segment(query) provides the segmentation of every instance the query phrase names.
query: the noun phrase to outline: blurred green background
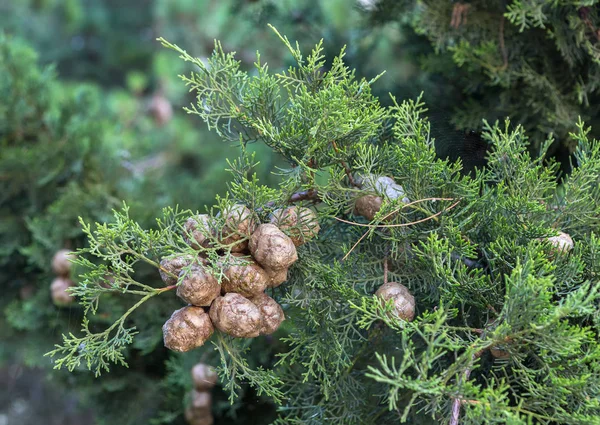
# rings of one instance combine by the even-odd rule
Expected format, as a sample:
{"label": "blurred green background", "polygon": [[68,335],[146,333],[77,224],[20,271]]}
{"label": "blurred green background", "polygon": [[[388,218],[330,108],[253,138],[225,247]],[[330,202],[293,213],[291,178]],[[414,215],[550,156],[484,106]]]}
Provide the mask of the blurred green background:
{"label": "blurred green background", "polygon": [[[196,117],[182,109],[194,100],[177,76],[190,70],[176,54],[161,47],[155,38],[163,37],[201,58],[211,54],[215,39],[220,39],[225,50],[234,50],[244,69],[252,70],[257,49],[273,71],[288,67],[292,58],[267,24],[272,24],[307,51],[323,37],[329,59],[348,45],[346,60],[362,76],[372,78],[384,69],[388,71],[376,88],[382,96],[393,89],[417,96],[416,78],[421,78],[409,48],[399,48],[404,36],[398,21],[376,27],[368,26],[363,7],[350,0],[0,0],[0,73],[0,96],[0,209],[0,284],[4,291],[0,305],[0,425],[55,424],[109,424],[185,423],[182,412],[191,383],[188,369],[200,358],[209,363],[218,361],[211,350],[171,356],[162,346],[160,329],[163,321],[179,304],[175,299],[152,303],[132,318],[141,331],[129,353],[130,369],[117,367],[97,380],[83,368],[72,373],[52,370],[52,364],[44,356],[66,331],[78,332],[82,312],[78,307],[56,308],[50,300],[48,287],[53,278],[49,261],[59,248],[75,249],[85,243],[77,218],[81,216],[88,221],[110,221],[110,210],[127,202],[131,216],[149,228],[167,205],[199,211],[215,203],[215,195],[225,195],[228,178],[226,158],[236,157],[240,148],[223,142]],[[222,424],[270,423],[274,418],[274,405],[248,388],[232,407],[218,386],[213,392],[215,421]],[[257,170],[262,181],[275,184],[278,177],[267,171],[283,163],[265,145],[249,145],[261,163]],[[122,313],[132,300],[115,297],[104,305],[94,324],[100,328]],[[270,364],[276,347],[253,347],[253,361],[257,364]],[[152,270],[139,270],[147,281],[158,281],[158,275]]]}

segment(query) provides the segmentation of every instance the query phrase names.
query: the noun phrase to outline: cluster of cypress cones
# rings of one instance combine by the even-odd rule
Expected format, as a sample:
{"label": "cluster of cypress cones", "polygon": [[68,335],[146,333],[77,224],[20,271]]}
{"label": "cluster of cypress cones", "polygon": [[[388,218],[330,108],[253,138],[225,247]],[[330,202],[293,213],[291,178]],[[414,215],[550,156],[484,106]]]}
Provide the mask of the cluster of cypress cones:
{"label": "cluster of cypress cones", "polygon": [[[277,287],[287,280],[288,270],[298,258],[296,247],[308,241],[317,235],[320,229],[316,215],[311,209],[294,206],[274,211],[270,216],[270,222],[258,224],[254,214],[245,205],[235,204],[220,215],[221,229],[215,229],[217,221],[205,214],[190,217],[184,226],[186,242],[194,249],[209,248],[216,238],[224,253],[215,266],[201,256],[181,255],[164,258],[159,265],[162,280],[169,285],[177,284],[177,295],[189,305],[175,311],[163,326],[164,345],[171,350],[184,352],[203,345],[216,329],[234,337],[247,338],[271,334],[276,331],[285,318],[282,308],[275,300],[265,293],[265,289]],[[224,273],[221,282],[210,272],[216,268]]]}
{"label": "cluster of cypress cones", "polygon": [[214,421],[212,414],[212,399],[210,391],[217,381],[217,375],[213,368],[203,363],[198,363],[192,368],[191,373],[193,384],[193,388],[190,395],[190,403],[185,411],[185,419],[189,425],[212,425]]}
{"label": "cluster of cypress cones", "polygon": [[51,297],[55,306],[66,306],[71,304],[75,301],[75,297],[68,292],[67,289],[75,285],[74,284],[70,277],[70,274],[72,266],[71,261],[76,257],[68,251],[70,250],[62,249],[56,252],[52,260],[52,269],[56,276],[56,277],[52,282],[50,287]]}

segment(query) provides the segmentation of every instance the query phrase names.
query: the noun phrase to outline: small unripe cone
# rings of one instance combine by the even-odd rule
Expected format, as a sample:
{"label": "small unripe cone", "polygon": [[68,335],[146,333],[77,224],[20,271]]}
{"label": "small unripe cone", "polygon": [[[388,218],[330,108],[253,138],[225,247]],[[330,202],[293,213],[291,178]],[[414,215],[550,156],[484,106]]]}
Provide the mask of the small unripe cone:
{"label": "small unripe cone", "polygon": [[197,265],[192,265],[189,269],[185,269],[180,272],[179,279],[179,283],[176,294],[184,301],[195,306],[209,306],[216,297],[220,295],[221,286],[215,277],[213,276],[201,266]]}
{"label": "small unripe cone", "polygon": [[[236,204],[223,211],[223,215],[225,218],[225,224],[222,230],[222,237],[221,244],[228,245],[248,237],[253,233],[256,227],[256,222],[252,212],[245,206],[240,204]],[[247,250],[248,244],[248,240],[246,239],[233,246],[231,249],[232,252],[243,252]],[[222,216],[220,212],[218,216]]]}
{"label": "small unripe cone", "polygon": [[170,121],[172,117],[173,113],[172,106],[168,99],[161,95],[158,94],[153,96],[148,107],[150,111],[153,116],[156,123],[160,126],[164,125]]}
{"label": "small unripe cone", "polygon": [[259,266],[257,262],[249,257],[243,259],[239,253],[232,257],[232,264],[224,269],[224,278],[222,281],[222,291],[225,293],[234,292],[247,297],[251,297],[265,290],[270,281],[269,277],[263,268]]}
{"label": "small unripe cone", "polygon": [[264,269],[269,277],[268,287],[274,288],[279,286],[283,283],[288,280],[288,269],[273,270]]}
{"label": "small unripe cone", "polygon": [[184,239],[193,249],[200,249],[200,247],[208,247],[210,241],[209,237],[212,232],[212,218],[207,214],[199,214],[189,218],[184,225]]}
{"label": "small unripe cone", "polygon": [[549,237],[547,240],[555,247],[556,247],[559,252],[565,253],[570,251],[574,247],[574,243],[572,239],[569,234],[563,232],[559,232],[559,235],[553,237]]}
{"label": "small unripe cone", "polygon": [[276,331],[285,319],[284,313],[280,305],[275,300],[264,293],[262,293],[250,299],[260,310],[262,317],[262,322],[260,330],[260,335],[270,335]]}
{"label": "small unripe cone", "polygon": [[185,411],[185,419],[189,425],[213,425],[214,421],[212,414],[210,410],[204,410],[206,409],[200,410],[195,409],[191,406],[188,406]]}
{"label": "small unripe cone", "polygon": [[62,249],[56,252],[52,260],[52,268],[55,274],[58,276],[68,277],[70,273],[72,266],[71,261],[76,258],[75,254],[70,253],[70,250]]}
{"label": "small unripe cone", "polygon": [[407,321],[411,321],[414,319],[415,311],[415,301],[414,297],[404,285],[394,282],[388,282],[383,285],[376,291],[375,296],[386,302],[391,299],[393,300],[394,308],[393,312],[400,318]]}
{"label": "small unripe cone", "polygon": [[199,391],[206,391],[213,387],[216,383],[218,378],[216,371],[210,366],[202,363],[198,363],[191,369],[192,381],[193,379],[194,388]]}
{"label": "small unripe cone", "polygon": [[355,212],[356,214],[364,217],[370,221],[372,221],[381,208],[383,200],[380,196],[372,195],[366,195],[359,198],[355,201]]}
{"label": "small unripe cone", "polygon": [[274,224],[291,238],[295,246],[299,246],[317,236],[320,228],[316,214],[311,209],[296,206],[292,206],[287,208],[275,210],[271,215],[270,220],[272,224]]}
{"label": "small unripe cone", "polygon": [[490,352],[494,358],[501,359],[506,359],[510,357],[510,353],[498,347],[492,347],[491,349],[490,347]]}
{"label": "small unripe cone", "polygon": [[211,306],[209,314],[215,327],[221,331],[234,337],[240,337],[245,338],[258,336],[261,328],[262,318],[260,311],[256,305],[246,298],[236,293],[228,293],[223,296],[217,298]]}
{"label": "small unripe cone", "polygon": [[165,284],[170,285],[176,284],[180,273],[182,269],[188,266],[192,263],[193,259],[192,255],[181,255],[176,257],[168,258],[161,259],[159,271],[161,278]]}
{"label": "small unripe cone", "polygon": [[169,318],[163,326],[163,333],[164,345],[171,350],[181,352],[185,352],[201,346],[209,339],[214,330],[213,325],[208,315],[201,307],[187,306],[173,312],[172,316]]}
{"label": "small unripe cone", "polygon": [[252,235],[249,246],[252,254],[258,263],[266,269],[274,271],[277,270],[288,269],[298,258],[295,246],[291,239],[273,224],[261,224]]}
{"label": "small unripe cone", "polygon": [[70,279],[63,277],[56,277],[53,281],[50,287],[52,299],[55,305],[60,306],[65,306],[71,304],[75,301],[75,297],[66,291],[69,288],[74,286],[74,283]]}

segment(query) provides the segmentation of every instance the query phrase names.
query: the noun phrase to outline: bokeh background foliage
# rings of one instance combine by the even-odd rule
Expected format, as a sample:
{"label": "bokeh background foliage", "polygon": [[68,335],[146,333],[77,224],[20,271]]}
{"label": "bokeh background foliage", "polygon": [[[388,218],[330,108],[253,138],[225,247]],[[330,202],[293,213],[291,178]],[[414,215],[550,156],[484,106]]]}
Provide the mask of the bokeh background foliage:
{"label": "bokeh background foliage", "polygon": [[[77,331],[82,313],[76,306],[61,310],[50,302],[48,287],[52,279],[49,260],[59,248],[75,249],[85,244],[78,217],[88,222],[111,221],[111,210],[126,200],[132,218],[150,228],[165,206],[197,209],[212,205],[217,194],[224,195],[229,175],[225,158],[237,156],[239,147],[222,141],[181,108],[195,100],[176,75],[189,71],[185,63],[155,41],[160,36],[185,48],[193,57],[209,57],[217,37],[226,51],[235,50],[244,70],[251,70],[257,49],[272,70],[287,68],[293,60],[266,25],[270,22],[306,51],[323,37],[327,62],[347,44],[346,63],[367,79],[387,70],[373,90],[383,104],[390,104],[389,91],[399,99],[414,98],[423,90],[439,155],[463,160],[466,171],[484,162],[488,144],[477,135],[484,118],[492,121],[509,115],[513,124],[523,124],[535,150],[551,132],[556,140],[550,151],[568,173],[573,141],[569,137],[580,115],[597,133],[600,83],[599,14],[596,2],[417,1],[289,0],[128,0],[0,0],[0,231],[0,327],[2,376],[31,408],[16,412],[13,396],[0,399],[2,412],[17,423],[35,423],[39,411],[56,423],[184,423],[181,413],[190,384],[189,369],[198,359],[215,365],[219,357],[210,349],[176,356],[162,349],[161,324],[179,304],[173,299],[156,299],[131,318],[141,331],[128,353],[130,368],[117,367],[97,380],[85,369],[73,374],[52,370],[50,361],[43,356],[64,332]],[[276,417],[274,404],[247,387],[231,407],[225,393],[217,387],[213,411],[219,424],[268,424]],[[52,400],[60,408],[34,405],[20,386],[25,378],[45,388],[76,389],[77,397]],[[275,354],[287,348],[277,339],[249,342],[251,366],[274,364]],[[262,182],[275,185],[279,177],[266,171],[286,162],[259,143],[247,146],[260,157],[259,176]],[[120,316],[132,300],[116,296],[95,319],[100,328]],[[157,282],[156,270],[139,268],[139,278]]]}

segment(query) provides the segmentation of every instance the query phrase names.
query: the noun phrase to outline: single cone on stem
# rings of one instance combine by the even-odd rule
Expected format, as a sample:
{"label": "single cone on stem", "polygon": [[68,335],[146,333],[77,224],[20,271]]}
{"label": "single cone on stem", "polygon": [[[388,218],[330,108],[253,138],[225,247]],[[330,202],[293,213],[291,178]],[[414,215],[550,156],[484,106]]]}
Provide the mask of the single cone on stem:
{"label": "single cone on stem", "polygon": [[53,302],[56,306],[66,306],[71,304],[75,301],[75,297],[66,290],[76,285],[69,279],[65,277],[56,277],[52,282],[50,287],[51,295]]}
{"label": "single cone on stem", "polygon": [[250,299],[259,309],[262,316],[262,321],[260,329],[260,335],[270,335],[276,331],[285,319],[284,313],[280,305],[275,300],[264,293],[261,293]]}
{"label": "single cone on stem", "polygon": [[381,208],[383,200],[380,196],[372,195],[365,195],[355,200],[355,212],[356,214],[364,217],[370,221],[372,221]]}
{"label": "single cone on stem", "polygon": [[390,177],[370,174],[358,179],[363,189],[373,193],[362,196],[355,201],[355,213],[364,217],[371,221],[380,210],[385,199],[394,200],[401,199],[403,203],[409,203],[410,201],[405,195],[403,187],[398,184]]}
{"label": "single cone on stem", "polygon": [[393,300],[394,309],[393,314],[402,319],[407,321],[411,321],[414,319],[415,311],[415,301],[414,297],[404,285],[396,282],[388,282],[383,285],[376,291],[375,296],[387,303],[388,300]]}
{"label": "single cone on stem", "polygon": [[225,224],[221,231],[221,244],[228,245],[239,242],[231,247],[231,252],[243,252],[247,250],[248,246],[248,239],[254,231],[256,227],[256,222],[253,213],[245,206],[241,204],[235,204],[219,213],[218,217],[224,216],[225,220]]}
{"label": "single cone on stem", "polygon": [[176,293],[185,302],[195,306],[209,306],[216,297],[220,295],[221,287],[217,279],[201,266],[197,265],[192,265],[189,270],[185,269],[180,272],[179,279],[179,284]]}
{"label": "single cone on stem", "polygon": [[262,323],[262,318],[259,308],[249,300],[241,295],[234,293],[228,293],[223,296],[216,298],[211,306],[209,314],[213,324],[218,330],[234,337],[246,338],[259,336]]}
{"label": "single cone on stem", "polygon": [[217,381],[218,377],[216,371],[210,366],[206,364],[202,363],[198,363],[191,369],[192,381],[193,379],[194,388],[199,391],[207,391],[214,387]]}
{"label": "single cone on stem", "polygon": [[262,265],[265,269],[272,271],[287,269],[298,259],[296,248],[292,240],[273,224],[261,224],[251,236],[249,245],[250,251],[258,263]]}
{"label": "single cone on stem", "polygon": [[224,277],[221,286],[224,293],[234,292],[246,297],[251,297],[264,291],[269,283],[270,279],[265,270],[255,261],[250,257],[243,258],[241,254],[233,254],[232,259],[232,263],[223,270]]}
{"label": "single cone on stem", "polygon": [[199,214],[189,218],[184,225],[184,239],[191,247],[198,250],[201,247],[207,248],[210,244],[210,236],[213,230],[213,223],[212,218],[207,214]]}
{"label": "single cone on stem", "polygon": [[270,217],[270,221],[290,237],[295,246],[299,246],[309,241],[318,235],[320,228],[316,213],[308,208],[294,206],[282,209],[278,209],[273,212]]}
{"label": "single cone on stem", "polygon": [[562,253],[566,253],[572,250],[574,246],[574,243],[570,235],[564,232],[559,232],[559,235],[547,238],[548,242],[549,242],[555,247],[557,251]]}
{"label": "single cone on stem", "polygon": [[56,252],[52,260],[52,270],[57,276],[68,277],[71,271],[72,265],[71,261],[76,259],[76,255],[68,250],[66,249],[62,249]]}

